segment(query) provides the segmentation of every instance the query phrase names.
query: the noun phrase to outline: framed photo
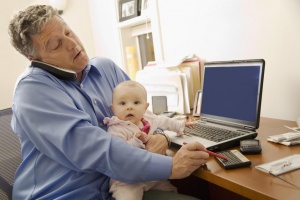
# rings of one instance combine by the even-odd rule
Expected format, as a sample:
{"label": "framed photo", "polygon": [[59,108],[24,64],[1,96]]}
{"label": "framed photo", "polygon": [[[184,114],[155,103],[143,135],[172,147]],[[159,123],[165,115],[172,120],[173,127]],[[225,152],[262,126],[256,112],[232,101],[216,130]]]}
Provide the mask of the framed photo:
{"label": "framed photo", "polygon": [[195,98],[193,110],[193,116],[200,116],[201,104],[201,97],[202,93],[201,90],[198,90],[196,93]]}
{"label": "framed photo", "polygon": [[140,0],[141,2],[141,15],[147,15],[149,11],[150,3],[151,0]]}
{"label": "framed photo", "polygon": [[139,14],[139,0],[119,0],[119,22],[121,22],[138,16]]}

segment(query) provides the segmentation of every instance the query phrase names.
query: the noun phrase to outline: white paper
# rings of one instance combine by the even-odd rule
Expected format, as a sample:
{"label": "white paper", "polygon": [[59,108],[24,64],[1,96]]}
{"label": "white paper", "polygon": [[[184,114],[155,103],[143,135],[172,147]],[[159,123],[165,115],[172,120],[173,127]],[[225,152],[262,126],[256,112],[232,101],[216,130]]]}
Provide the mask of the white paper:
{"label": "white paper", "polygon": [[285,125],[285,127],[296,132],[300,133],[300,127],[290,127]]}
{"label": "white paper", "polygon": [[[167,96],[167,101],[168,111],[172,111],[176,112],[180,114],[186,114],[190,112],[185,109],[185,101],[189,99],[187,95],[184,91],[182,80],[184,78],[181,78],[182,74],[180,71],[176,71],[170,72],[165,73],[164,70],[158,70],[150,69],[148,70],[139,70],[136,76],[136,81],[137,81],[144,85],[147,92],[147,100],[149,103],[149,109],[152,110],[152,96]],[[187,102],[188,107],[190,102]]]}
{"label": "white paper", "polygon": [[280,159],[267,163],[261,165],[255,166],[255,168],[262,171],[266,173],[270,173],[273,168],[272,174],[277,175],[278,175],[292,171],[300,168],[300,154],[295,154],[281,159]]}
{"label": "white paper", "polygon": [[299,138],[300,140],[300,133],[296,132],[287,132],[289,133],[285,133],[277,135],[270,136],[268,137],[274,141],[274,142],[289,141]]}
{"label": "white paper", "polygon": [[281,144],[288,146],[300,144],[300,133],[298,132],[290,132],[286,133],[270,136],[267,139],[268,141]]}

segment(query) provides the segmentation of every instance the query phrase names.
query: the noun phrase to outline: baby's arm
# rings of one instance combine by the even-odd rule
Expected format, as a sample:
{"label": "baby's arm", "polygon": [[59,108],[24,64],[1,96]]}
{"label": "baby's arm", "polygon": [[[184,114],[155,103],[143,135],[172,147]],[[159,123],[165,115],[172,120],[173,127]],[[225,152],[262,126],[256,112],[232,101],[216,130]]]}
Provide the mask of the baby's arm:
{"label": "baby's arm", "polygon": [[129,144],[135,147],[141,148],[145,148],[145,146],[143,142],[138,138],[134,136],[131,135],[134,133],[129,133],[129,132],[123,129],[121,131],[120,127],[113,126],[109,126],[108,131],[111,135],[125,141]]}

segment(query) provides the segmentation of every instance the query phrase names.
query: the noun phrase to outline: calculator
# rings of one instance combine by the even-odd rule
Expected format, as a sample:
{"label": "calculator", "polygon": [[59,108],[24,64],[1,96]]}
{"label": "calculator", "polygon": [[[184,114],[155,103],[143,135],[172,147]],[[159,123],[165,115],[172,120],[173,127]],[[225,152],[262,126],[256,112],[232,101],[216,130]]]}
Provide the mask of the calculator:
{"label": "calculator", "polygon": [[241,153],[237,150],[224,150],[226,151],[217,152],[217,153],[222,155],[226,157],[228,159],[226,160],[225,160],[221,158],[215,157],[220,164],[226,169],[231,169],[243,167],[247,167],[251,165],[251,161],[248,159]]}

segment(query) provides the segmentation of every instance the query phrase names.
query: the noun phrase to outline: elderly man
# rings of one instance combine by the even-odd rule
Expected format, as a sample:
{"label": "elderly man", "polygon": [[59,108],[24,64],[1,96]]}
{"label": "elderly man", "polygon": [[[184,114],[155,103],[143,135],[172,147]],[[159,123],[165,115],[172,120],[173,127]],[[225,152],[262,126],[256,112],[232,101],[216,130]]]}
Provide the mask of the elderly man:
{"label": "elderly man", "polygon": [[[124,182],[133,183],[156,180],[177,179],[187,177],[209,158],[202,144],[192,143],[184,146],[172,157],[161,155],[166,150],[168,142],[164,136],[160,134],[152,135],[146,147],[149,151],[135,148],[115,138],[106,132],[107,128],[102,122],[105,116],[110,118],[113,114],[109,106],[111,102],[112,91],[117,84],[130,78],[109,59],[101,58],[89,59],[82,44],[77,36],[51,6],[43,5],[37,5],[28,7],[15,15],[8,26],[12,44],[19,52],[30,60],[31,64],[25,72],[19,78],[14,91],[12,128],[19,137],[22,145],[22,156],[23,160],[16,173],[12,199],[113,199],[108,191],[109,183],[109,177]],[[169,192],[165,194],[156,193],[154,198],[158,200],[162,196],[167,195],[169,199],[195,199],[187,196]]]}

